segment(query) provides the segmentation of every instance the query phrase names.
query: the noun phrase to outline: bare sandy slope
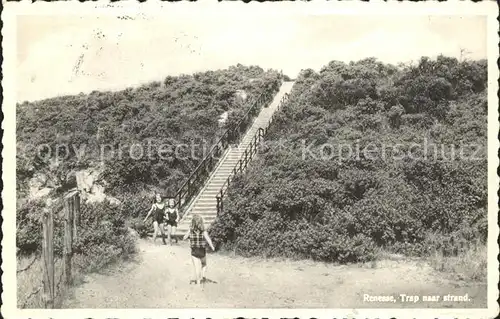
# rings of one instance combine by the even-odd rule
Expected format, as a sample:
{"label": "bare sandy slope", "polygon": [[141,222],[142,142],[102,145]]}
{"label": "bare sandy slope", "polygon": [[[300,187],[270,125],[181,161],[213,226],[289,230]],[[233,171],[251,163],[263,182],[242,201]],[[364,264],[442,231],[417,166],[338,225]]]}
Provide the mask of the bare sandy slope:
{"label": "bare sandy slope", "polygon": [[[64,308],[260,308],[300,307],[305,308],[370,308],[411,307],[419,308],[436,307],[478,308],[486,307],[486,285],[477,283],[469,285],[448,279],[445,274],[434,272],[427,264],[414,261],[396,261],[392,260],[380,261],[375,264],[341,266],[309,261],[296,261],[268,260],[209,254],[207,277],[214,282],[205,284],[202,290],[200,286],[189,284],[192,277],[192,267],[187,244],[183,243],[176,246],[155,246],[149,241],[139,241],[140,252],[136,262],[121,264],[103,274],[94,274],[85,278],[85,282],[75,288],[71,296],[65,301]],[[441,297],[439,302],[422,302],[423,295],[466,295],[471,299],[467,302],[444,302]],[[397,302],[363,302],[363,294],[378,295],[393,295]],[[419,302],[400,302],[400,294],[421,296]]]}

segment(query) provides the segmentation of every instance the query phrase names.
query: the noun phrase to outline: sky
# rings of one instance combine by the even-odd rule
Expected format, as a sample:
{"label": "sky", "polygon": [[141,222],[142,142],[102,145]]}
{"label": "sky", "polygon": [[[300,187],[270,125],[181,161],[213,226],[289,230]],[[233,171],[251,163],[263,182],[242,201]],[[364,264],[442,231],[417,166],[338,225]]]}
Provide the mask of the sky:
{"label": "sky", "polygon": [[265,69],[271,68],[281,70],[293,78],[302,69],[311,68],[317,70],[332,60],[351,61],[373,56],[381,61],[395,64],[417,59],[422,56],[434,57],[439,54],[460,57],[460,49],[467,49],[467,59],[487,58],[486,37],[486,19],[482,16],[455,16],[295,15],[241,15],[219,14],[205,17],[194,16],[190,18],[185,15],[162,17],[67,16],[20,16],[17,21],[17,98],[19,102],[30,101],[67,94],[89,93],[94,90],[114,90],[163,79],[168,75],[188,74],[199,71],[219,69],[240,63],[244,65],[258,65]]}

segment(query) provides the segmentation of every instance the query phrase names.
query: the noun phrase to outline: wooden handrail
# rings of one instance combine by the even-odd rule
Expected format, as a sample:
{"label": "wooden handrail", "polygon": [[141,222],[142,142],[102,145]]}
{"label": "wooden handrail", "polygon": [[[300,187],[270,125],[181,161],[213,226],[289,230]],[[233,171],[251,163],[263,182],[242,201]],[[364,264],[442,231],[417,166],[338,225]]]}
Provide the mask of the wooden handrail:
{"label": "wooden handrail", "polygon": [[254,136],[252,140],[245,150],[243,155],[238,161],[233,168],[232,172],[229,175],[225,182],[220,189],[216,196],[217,206],[217,214],[220,214],[223,210],[223,202],[224,196],[232,180],[236,174],[241,173],[245,170],[248,165],[253,157],[258,151],[258,145],[263,138],[267,134],[269,126],[272,123],[276,113],[288,100],[290,94],[285,93],[281,99],[279,103],[275,112],[271,116],[268,125],[264,128],[260,127]]}

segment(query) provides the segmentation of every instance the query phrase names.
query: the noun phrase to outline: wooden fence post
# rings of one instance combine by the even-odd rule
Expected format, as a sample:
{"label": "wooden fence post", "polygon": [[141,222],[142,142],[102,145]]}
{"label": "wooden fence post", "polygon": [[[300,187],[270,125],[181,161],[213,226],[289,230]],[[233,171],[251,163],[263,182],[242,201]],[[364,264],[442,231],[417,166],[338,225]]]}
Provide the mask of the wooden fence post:
{"label": "wooden fence post", "polygon": [[73,238],[76,239],[78,235],[78,228],[80,225],[80,196],[78,192],[74,195],[74,207],[73,226]]}
{"label": "wooden fence post", "polygon": [[45,212],[42,218],[42,234],[43,238],[42,245],[43,273],[43,280],[44,300],[45,308],[53,309],[54,305],[55,290],[54,273],[54,262],[53,239],[53,212],[49,207]]}
{"label": "wooden fence post", "polygon": [[63,260],[64,283],[66,286],[71,284],[71,265],[72,253],[73,231],[74,203],[73,198],[74,194],[71,194],[71,196],[65,196],[64,201],[65,218],[64,221],[64,239],[63,256],[64,262]]}

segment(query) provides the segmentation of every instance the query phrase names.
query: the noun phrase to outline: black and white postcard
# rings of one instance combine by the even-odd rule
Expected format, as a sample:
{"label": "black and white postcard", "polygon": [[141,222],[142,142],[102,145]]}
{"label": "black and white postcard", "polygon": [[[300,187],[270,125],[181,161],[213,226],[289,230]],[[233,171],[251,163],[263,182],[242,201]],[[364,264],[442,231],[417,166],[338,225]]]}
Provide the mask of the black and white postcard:
{"label": "black and white postcard", "polygon": [[3,134],[2,315],[7,318],[391,318],[494,318],[498,313],[498,101],[498,32],[496,2],[243,2],[66,2],[5,2],[3,10]]}

